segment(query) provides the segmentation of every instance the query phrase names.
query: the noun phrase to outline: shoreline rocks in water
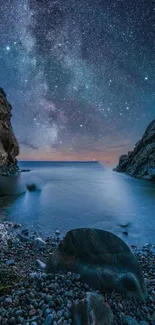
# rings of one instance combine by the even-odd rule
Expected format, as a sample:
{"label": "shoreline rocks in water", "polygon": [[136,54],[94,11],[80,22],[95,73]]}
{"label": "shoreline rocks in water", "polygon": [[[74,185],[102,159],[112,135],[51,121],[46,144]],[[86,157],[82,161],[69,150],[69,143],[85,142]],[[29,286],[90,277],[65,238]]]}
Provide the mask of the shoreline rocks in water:
{"label": "shoreline rocks in water", "polygon": [[115,171],[125,173],[132,176],[142,179],[150,180],[151,181],[155,181],[155,119],[154,119],[147,128],[144,134],[141,139],[136,145],[133,151],[129,152],[125,154],[120,157],[118,166],[114,169]]}
{"label": "shoreline rocks in water", "polygon": [[[84,321],[80,323],[75,323],[78,313],[74,314],[74,304],[81,303],[86,307],[86,300],[91,301],[91,295],[95,295],[92,312],[95,318],[95,302],[99,299],[103,300],[106,305],[104,319],[97,323],[98,319],[93,323],[96,325],[111,324],[105,322],[107,313],[114,316],[114,325],[132,324],[145,325],[155,325],[155,253],[151,245],[145,245],[142,249],[134,248],[133,252],[141,266],[148,290],[148,300],[143,302],[133,298],[128,298],[116,292],[108,293],[101,295],[99,291],[95,291],[87,284],[81,281],[80,275],[70,272],[53,272],[50,274],[45,274],[44,269],[40,269],[37,260],[46,263],[50,255],[59,244],[61,240],[57,235],[46,238],[41,238],[45,241],[44,249],[38,249],[34,244],[35,239],[42,235],[30,232],[26,235],[22,234],[22,227],[13,224],[9,222],[0,223],[2,231],[1,243],[0,283],[0,325],[16,324],[31,325],[67,325],[71,324],[76,325],[87,325]],[[90,312],[86,316],[90,323]],[[5,245],[1,245],[4,239],[5,239]],[[97,312],[103,314],[103,309]],[[6,262],[12,260],[14,264]],[[96,297],[98,293],[100,298]]]}

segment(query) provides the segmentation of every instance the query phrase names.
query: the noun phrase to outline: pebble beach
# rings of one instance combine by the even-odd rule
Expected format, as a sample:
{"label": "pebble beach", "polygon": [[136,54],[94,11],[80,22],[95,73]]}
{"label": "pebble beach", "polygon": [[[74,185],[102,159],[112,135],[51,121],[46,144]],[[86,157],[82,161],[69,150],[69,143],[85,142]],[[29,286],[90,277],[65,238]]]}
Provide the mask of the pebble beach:
{"label": "pebble beach", "polygon": [[[75,300],[84,298],[87,291],[93,291],[87,284],[80,282],[80,274],[64,273],[60,272],[55,274],[45,274],[45,265],[49,256],[62,239],[58,230],[51,236],[44,238],[39,234],[28,229],[22,229],[21,224],[14,224],[10,222],[0,223],[0,242],[1,246],[0,257],[0,325],[12,324],[23,325],[64,325],[75,324],[72,315],[72,307]],[[141,248],[134,246],[130,247],[140,263],[148,290],[148,301],[144,303],[133,298],[128,298],[114,292],[110,294],[104,294],[104,300],[110,307],[114,316],[114,325],[121,325],[125,324],[132,325],[155,325],[155,246],[147,244]]]}

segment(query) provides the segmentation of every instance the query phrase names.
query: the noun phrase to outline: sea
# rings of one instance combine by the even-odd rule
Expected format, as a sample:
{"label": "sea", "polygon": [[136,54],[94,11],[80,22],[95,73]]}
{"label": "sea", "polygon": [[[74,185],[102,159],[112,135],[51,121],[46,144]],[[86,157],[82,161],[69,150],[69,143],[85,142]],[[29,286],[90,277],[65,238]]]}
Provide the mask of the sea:
{"label": "sea", "polygon": [[[14,222],[21,223],[23,228],[29,228],[37,231],[44,236],[52,235],[58,229],[63,236],[70,230],[75,228],[88,227],[106,230],[113,232],[130,244],[141,246],[148,243],[155,244],[155,184],[145,181],[136,179],[120,173],[115,172],[97,162],[36,162],[18,162],[21,169],[29,169],[31,172],[23,172],[20,179],[21,193],[17,195],[13,195],[0,197],[0,220],[8,220]],[[37,190],[33,192],[23,191],[27,184],[36,184]]]}

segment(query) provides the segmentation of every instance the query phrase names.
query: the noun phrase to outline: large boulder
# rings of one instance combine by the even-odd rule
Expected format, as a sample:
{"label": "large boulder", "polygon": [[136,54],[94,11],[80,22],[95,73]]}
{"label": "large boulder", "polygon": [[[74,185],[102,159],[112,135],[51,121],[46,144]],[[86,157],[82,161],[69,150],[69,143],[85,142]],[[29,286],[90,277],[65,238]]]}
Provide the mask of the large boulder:
{"label": "large boulder", "polygon": [[125,154],[120,157],[118,166],[113,170],[120,172],[124,172],[129,175],[134,176],[138,178],[152,180],[150,181],[155,181],[155,119],[154,119],[147,128],[144,133],[144,134],[141,139],[135,146],[134,150]]}
{"label": "large boulder", "polygon": [[108,304],[104,303],[104,297],[98,294],[90,292],[86,292],[86,296],[84,299],[75,301],[73,305],[73,325],[113,325],[114,321],[113,313]]}
{"label": "large boulder", "polygon": [[85,228],[70,230],[66,235],[64,239],[55,250],[48,260],[46,268],[46,273],[52,273],[60,270],[73,272],[81,274],[81,280],[88,283],[90,285],[95,289],[100,290],[100,292],[116,291],[129,296],[134,296],[145,301],[147,297],[147,291],[144,282],[142,272],[137,260],[125,242],[115,235],[107,231]]}

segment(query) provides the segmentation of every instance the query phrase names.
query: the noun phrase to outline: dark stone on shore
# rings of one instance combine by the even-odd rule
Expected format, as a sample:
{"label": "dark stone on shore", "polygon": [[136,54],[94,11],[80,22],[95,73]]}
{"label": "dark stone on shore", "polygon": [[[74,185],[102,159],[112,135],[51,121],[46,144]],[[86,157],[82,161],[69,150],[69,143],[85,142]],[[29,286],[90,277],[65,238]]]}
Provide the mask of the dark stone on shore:
{"label": "dark stone on shore", "polygon": [[23,229],[21,233],[23,234],[21,235],[28,236],[29,234],[29,229]]}
{"label": "dark stone on shore", "polygon": [[115,235],[107,231],[86,228],[70,230],[62,241],[50,257],[47,264],[46,271],[48,274],[62,270],[69,271],[80,274],[82,280],[101,292],[106,292],[115,290],[129,296],[134,296],[143,300],[147,300],[147,292],[140,266],[130,249],[125,242]]}
{"label": "dark stone on shore", "polygon": [[21,228],[21,224],[17,223],[15,223],[13,227],[15,229]]}
{"label": "dark stone on shore", "polygon": [[98,294],[90,292],[86,292],[86,297],[82,300],[78,300],[74,302],[73,306],[73,310],[72,314],[73,318],[73,325],[92,325],[90,324],[99,325],[112,325],[114,321],[113,313],[112,312],[108,304],[105,304],[104,299],[104,297]]}
{"label": "dark stone on shore", "polygon": [[150,180],[151,181],[155,181],[155,119],[154,119],[147,128],[142,138],[136,145],[133,151],[129,152],[125,154],[120,157],[118,166],[114,169],[115,171],[125,173],[132,176],[142,179]]}
{"label": "dark stone on shore", "polygon": [[27,187],[28,191],[33,192],[31,191],[36,191],[37,187],[36,184],[31,184],[27,185]]}
{"label": "dark stone on shore", "polygon": [[131,224],[129,221],[128,223],[122,224],[120,224],[120,227],[125,228],[129,227]]}
{"label": "dark stone on shore", "polygon": [[128,236],[128,232],[127,231],[123,231],[123,234],[127,236]]}

